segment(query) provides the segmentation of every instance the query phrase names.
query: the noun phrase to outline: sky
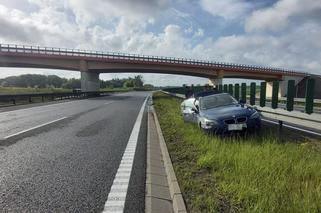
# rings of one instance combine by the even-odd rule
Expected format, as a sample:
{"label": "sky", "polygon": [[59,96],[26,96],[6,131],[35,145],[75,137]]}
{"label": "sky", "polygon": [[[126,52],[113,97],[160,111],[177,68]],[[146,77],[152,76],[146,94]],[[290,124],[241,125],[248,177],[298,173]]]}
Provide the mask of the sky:
{"label": "sky", "polygon": [[[0,0],[0,43],[23,44],[72,48],[152,55],[180,57],[225,62],[286,68],[321,75],[321,0],[185,0],[17,0]],[[190,84],[202,84],[207,83],[208,79],[185,76],[148,74],[143,74],[145,82],[160,86]],[[61,77],[80,77],[80,73],[60,70],[0,68],[0,78],[28,73],[47,74],[55,74]],[[116,77],[127,77],[135,74],[101,74],[100,79],[110,79]]]}

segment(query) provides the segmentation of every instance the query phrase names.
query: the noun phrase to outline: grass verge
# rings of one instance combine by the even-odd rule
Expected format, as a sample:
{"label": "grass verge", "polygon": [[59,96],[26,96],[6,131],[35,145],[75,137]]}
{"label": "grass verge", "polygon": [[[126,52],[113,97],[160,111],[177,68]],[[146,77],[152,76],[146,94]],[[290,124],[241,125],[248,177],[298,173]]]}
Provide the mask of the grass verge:
{"label": "grass verge", "polygon": [[154,94],[154,104],[173,163],[176,174],[189,212],[321,212],[321,141],[308,139],[289,132],[284,132],[284,135],[275,134],[273,129],[266,127],[260,136],[256,135],[245,138],[220,138],[203,134],[195,125],[184,123],[180,116],[180,100],[159,92]]}

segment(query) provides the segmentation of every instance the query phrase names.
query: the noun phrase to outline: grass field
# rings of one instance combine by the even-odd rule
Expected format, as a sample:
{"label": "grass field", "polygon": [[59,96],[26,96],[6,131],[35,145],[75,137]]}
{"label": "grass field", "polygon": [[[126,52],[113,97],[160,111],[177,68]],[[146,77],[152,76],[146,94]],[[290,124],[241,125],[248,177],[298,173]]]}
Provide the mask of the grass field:
{"label": "grass field", "polygon": [[246,138],[221,138],[203,134],[195,125],[184,123],[181,118],[179,105],[181,100],[161,93],[155,93],[154,98],[154,104],[173,163],[178,180],[189,212],[321,212],[321,141],[304,137],[300,133],[286,132],[278,134],[275,128],[264,127],[261,135],[253,135]]}

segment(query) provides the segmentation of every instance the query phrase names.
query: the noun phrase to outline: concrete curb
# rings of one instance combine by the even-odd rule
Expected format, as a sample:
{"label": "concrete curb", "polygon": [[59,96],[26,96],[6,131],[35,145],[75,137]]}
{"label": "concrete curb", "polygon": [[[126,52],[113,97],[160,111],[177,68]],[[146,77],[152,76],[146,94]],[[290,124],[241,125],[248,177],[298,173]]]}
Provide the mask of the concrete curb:
{"label": "concrete curb", "polygon": [[163,159],[157,130],[153,114],[152,112],[151,99],[149,100],[148,115],[148,119],[147,123],[148,127],[147,136],[146,174],[145,193],[145,213],[174,213],[173,208],[172,201],[170,195],[169,184],[168,186],[167,176]]}
{"label": "concrete curb", "polygon": [[175,213],[182,213],[187,212],[183,197],[176,177],[172,163],[170,157],[160,126],[158,119],[158,118],[154,109],[152,109],[152,113],[154,117],[155,122],[158,135],[160,143],[161,151],[163,158],[165,169],[167,176],[168,186],[169,184],[170,196],[172,200],[173,208],[173,209]]}

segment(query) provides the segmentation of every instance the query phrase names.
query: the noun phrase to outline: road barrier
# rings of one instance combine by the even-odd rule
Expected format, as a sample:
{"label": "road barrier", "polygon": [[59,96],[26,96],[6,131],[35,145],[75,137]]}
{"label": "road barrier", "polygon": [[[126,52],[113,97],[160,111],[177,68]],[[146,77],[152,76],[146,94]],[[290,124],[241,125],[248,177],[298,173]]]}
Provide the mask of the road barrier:
{"label": "road barrier", "polygon": [[239,84],[235,84],[234,97],[239,101],[240,100],[239,95]]}
{"label": "road barrier", "polygon": [[38,93],[22,94],[4,95],[0,95],[0,102],[3,104],[10,104],[16,105],[18,101],[26,101],[30,103],[32,103],[34,99],[41,99],[41,103],[45,101],[45,99],[53,101],[55,100],[59,100],[75,98],[81,98],[94,97],[102,95],[108,92],[70,92],[68,93]]}
{"label": "road barrier", "polygon": [[261,82],[260,89],[260,106],[263,107],[266,105],[266,82]]}
{"label": "road barrier", "polygon": [[[238,100],[243,100],[246,104],[247,100],[247,92],[249,92],[249,105],[256,105],[256,100],[259,100],[259,106],[265,108],[267,101],[271,101],[271,109],[278,109],[280,101],[286,102],[286,111],[293,111],[294,107],[296,103],[302,103],[305,105],[304,109],[305,113],[310,114],[314,113],[314,104],[321,104],[321,100],[315,100],[314,97],[315,79],[308,79],[306,89],[306,95],[305,99],[299,98],[294,98],[295,94],[295,84],[294,80],[289,80],[287,87],[287,93],[285,98],[279,96],[279,81],[273,81],[272,90],[272,97],[269,99],[267,99],[266,94],[266,82],[262,82],[258,88],[255,82],[251,83],[248,90],[246,83],[241,83],[241,91],[238,84],[221,84],[217,87],[219,92],[228,93],[232,95]],[[167,88],[163,90],[171,93],[185,94],[185,87],[177,87],[173,88]],[[198,86],[197,92],[194,88],[193,92],[196,93],[205,89],[202,87]],[[255,94],[259,89],[259,97]]]}

